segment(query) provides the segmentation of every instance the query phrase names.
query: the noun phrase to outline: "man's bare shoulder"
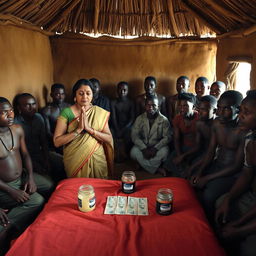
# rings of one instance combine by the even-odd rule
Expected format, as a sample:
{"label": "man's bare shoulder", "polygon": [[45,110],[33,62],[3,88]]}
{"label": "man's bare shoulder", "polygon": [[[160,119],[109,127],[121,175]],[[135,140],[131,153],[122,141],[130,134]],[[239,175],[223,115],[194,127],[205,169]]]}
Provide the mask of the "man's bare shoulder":
{"label": "man's bare shoulder", "polygon": [[44,108],[42,108],[40,112],[44,115],[45,115],[47,116],[51,114],[52,110],[53,107],[50,105],[45,106]]}
{"label": "man's bare shoulder", "polygon": [[19,124],[13,124],[10,128],[14,134],[15,136],[15,134],[19,135],[23,135],[24,131],[23,133],[23,129],[21,125]]}
{"label": "man's bare shoulder", "polygon": [[[255,168],[256,166],[256,160],[255,156],[256,146],[256,134],[251,134],[249,137],[250,137],[246,147],[247,163]],[[248,138],[248,137],[247,135],[246,138]]]}

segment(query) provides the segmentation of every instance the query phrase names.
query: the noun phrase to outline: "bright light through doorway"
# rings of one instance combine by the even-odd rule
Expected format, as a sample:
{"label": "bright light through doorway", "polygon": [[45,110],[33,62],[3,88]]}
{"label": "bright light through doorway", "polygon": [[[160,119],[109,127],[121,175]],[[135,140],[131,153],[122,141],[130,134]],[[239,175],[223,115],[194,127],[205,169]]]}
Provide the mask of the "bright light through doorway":
{"label": "bright light through doorway", "polygon": [[236,78],[236,90],[242,93],[245,98],[246,94],[246,93],[249,89],[250,91],[250,80],[251,64],[249,63],[244,62],[240,62],[238,68],[237,67]]}

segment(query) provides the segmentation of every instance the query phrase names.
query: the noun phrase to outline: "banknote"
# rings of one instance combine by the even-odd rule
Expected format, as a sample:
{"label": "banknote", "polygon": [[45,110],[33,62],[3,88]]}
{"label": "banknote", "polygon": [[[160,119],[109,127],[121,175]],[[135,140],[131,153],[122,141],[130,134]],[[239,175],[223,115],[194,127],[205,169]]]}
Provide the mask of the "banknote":
{"label": "banknote", "polygon": [[117,205],[115,210],[115,214],[122,214],[120,215],[126,214],[127,198],[128,197],[122,196],[118,196],[117,199]]}
{"label": "banknote", "polygon": [[131,215],[138,215],[138,198],[134,197],[128,197],[128,202],[126,212],[126,214]]}
{"label": "banknote", "polygon": [[115,214],[115,210],[117,205],[117,196],[108,196],[107,199],[107,201],[105,209],[104,214]]}
{"label": "banknote", "polygon": [[148,203],[147,198],[138,198],[138,215],[146,215],[150,214],[148,212]]}
{"label": "banknote", "polygon": [[129,197],[128,198],[124,196],[108,196],[104,214],[108,214],[129,215],[139,215],[144,216],[149,215],[148,208],[148,203],[147,198]]}

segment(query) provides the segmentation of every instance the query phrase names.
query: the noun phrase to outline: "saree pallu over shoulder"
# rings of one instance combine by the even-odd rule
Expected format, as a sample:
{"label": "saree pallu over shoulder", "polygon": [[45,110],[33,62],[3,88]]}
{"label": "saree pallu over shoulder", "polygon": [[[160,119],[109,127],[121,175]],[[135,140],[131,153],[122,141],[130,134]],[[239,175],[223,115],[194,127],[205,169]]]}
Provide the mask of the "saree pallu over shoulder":
{"label": "saree pallu over shoulder", "polygon": [[[66,172],[68,177],[85,177],[102,178],[106,178],[112,174],[113,170],[113,143],[110,144],[97,141],[95,138],[86,132],[82,132],[72,141],[68,144],[64,146],[64,164]],[[96,106],[92,106],[86,113],[88,118],[89,125],[94,129],[101,132],[104,128],[108,121],[110,113],[102,108]],[[79,117],[72,120],[68,125],[67,133],[74,131],[78,127]]]}

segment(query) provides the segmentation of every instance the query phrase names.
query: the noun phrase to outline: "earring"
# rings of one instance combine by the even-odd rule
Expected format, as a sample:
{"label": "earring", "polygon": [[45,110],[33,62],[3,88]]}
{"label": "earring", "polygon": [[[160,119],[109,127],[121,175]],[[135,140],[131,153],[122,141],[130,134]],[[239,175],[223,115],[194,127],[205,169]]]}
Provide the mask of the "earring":
{"label": "earring", "polygon": [[75,104],[77,100],[76,99],[75,97],[74,100]]}

